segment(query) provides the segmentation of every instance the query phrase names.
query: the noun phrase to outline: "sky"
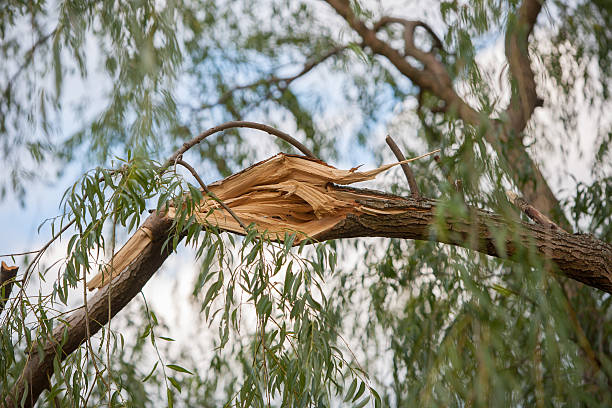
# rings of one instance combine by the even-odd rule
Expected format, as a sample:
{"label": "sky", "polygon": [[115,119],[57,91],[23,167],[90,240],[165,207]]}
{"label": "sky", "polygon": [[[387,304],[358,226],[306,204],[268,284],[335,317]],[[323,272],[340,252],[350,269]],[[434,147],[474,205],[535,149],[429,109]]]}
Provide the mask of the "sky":
{"label": "sky", "polygon": [[[50,233],[48,226],[37,232],[38,226],[46,219],[58,215],[60,199],[63,193],[87,168],[88,163],[78,163],[69,167],[62,177],[52,182],[34,180],[28,187],[28,194],[24,207],[11,195],[0,203],[0,224],[4,228],[0,238],[0,254],[28,251],[39,248],[48,240]],[[196,273],[193,250],[185,249],[170,258],[161,271],[157,273],[145,287],[144,293],[151,304],[171,325],[171,332],[179,333],[185,340],[199,334],[193,331],[199,329],[190,324],[189,301],[192,283]],[[577,180],[590,181],[589,146],[593,146],[595,122],[589,119],[589,112],[583,112],[584,132],[579,138],[580,147],[587,152],[583,156],[577,147],[569,147],[567,156],[563,156],[556,150],[550,151],[536,146],[533,153],[545,164],[544,173],[548,174],[554,191],[564,191],[569,195]],[[86,95],[94,107],[100,104],[108,84],[95,75],[84,85],[74,78],[67,78],[65,96],[70,99],[77,100]],[[492,71],[496,73],[504,69],[503,41],[500,37],[483,44],[478,57],[479,62],[484,65],[490,64],[496,68]],[[363,164],[366,170],[375,166],[373,155],[365,151],[352,151],[351,146],[347,145],[342,148],[346,153],[334,164],[339,167],[348,168]],[[77,130],[81,122],[68,109],[62,114],[63,130],[68,134]],[[305,89],[323,80],[315,71],[294,86]],[[329,110],[321,120],[330,121],[330,127],[340,117],[346,117],[346,112],[341,112],[342,106],[337,106],[338,111]],[[53,247],[48,255],[49,260],[61,258],[65,252],[66,239]],[[373,146],[383,146],[386,129],[380,125],[373,133]],[[406,140],[416,140],[415,129],[404,129],[403,134],[393,135]],[[568,169],[575,178],[559,176],[558,168]],[[538,113],[535,120],[546,125],[547,117]],[[91,64],[96,65],[95,47],[91,47]],[[329,87],[330,98],[334,97],[334,87]],[[172,288],[174,296],[167,296],[168,288]],[[398,106],[393,113],[400,113],[402,107]],[[391,152],[387,152],[386,159],[392,160]],[[185,303],[177,304],[176,299],[183,299]],[[0,258],[8,263],[13,263],[7,258]],[[415,149],[422,148],[416,142]],[[353,128],[349,124],[347,133]],[[571,162],[571,170],[567,164]],[[389,117],[389,123],[394,121]]]}

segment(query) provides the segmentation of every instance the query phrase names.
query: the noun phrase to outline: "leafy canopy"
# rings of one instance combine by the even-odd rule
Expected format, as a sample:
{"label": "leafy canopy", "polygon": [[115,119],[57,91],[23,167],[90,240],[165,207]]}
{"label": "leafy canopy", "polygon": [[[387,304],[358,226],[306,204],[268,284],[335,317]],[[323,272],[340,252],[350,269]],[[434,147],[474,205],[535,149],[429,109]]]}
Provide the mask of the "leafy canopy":
{"label": "leafy canopy", "polygon": [[[174,168],[162,173],[160,164],[181,144],[204,129],[229,120],[255,120],[289,130],[323,160],[392,160],[374,136],[387,127],[403,141],[407,157],[423,147],[441,148],[444,171],[463,183],[461,196],[438,168],[424,161],[413,167],[423,195],[440,198],[440,208],[465,216],[464,202],[504,214],[511,213],[502,192],[513,185],[512,164],[503,163],[483,140],[483,130],[467,125],[451,112],[435,113],[436,97],[420,90],[383,58],[375,55],[329,6],[311,1],[211,1],[40,1],[28,3],[8,0],[0,7],[0,92],[0,135],[5,173],[0,183],[2,197],[27,199],[33,179],[51,179],[74,164],[88,171],[63,195],[58,218],[50,221],[53,236],[69,224],[65,258],[58,263],[37,255],[23,260],[26,276],[3,316],[0,334],[0,391],[4,397],[26,363],[26,350],[39,348],[67,311],[82,300],[81,285],[85,271],[95,272],[126,231],[133,232],[149,208],[161,209],[171,200],[184,210],[173,225],[195,252],[198,268],[189,302],[195,328],[216,338],[191,339],[189,344],[173,341],[171,330],[178,330],[155,313],[153,301],[144,299],[61,363],[57,360],[51,387],[41,405],[56,400],[67,406],[97,404],[155,406],[162,401],[188,406],[346,406],[485,406],[610,405],[611,297],[583,286],[569,296],[564,281],[551,276],[548,265],[528,250],[508,262],[431,242],[362,239],[293,248],[257,236],[253,229],[242,239],[197,224],[189,212],[203,194]],[[546,118],[533,120],[525,136],[541,150],[550,145],[565,155],[565,146],[580,141],[584,110],[588,110],[596,122],[589,178],[562,192],[563,209],[577,231],[592,233],[609,242],[612,238],[610,124],[604,113],[609,106],[611,21],[609,1],[548,2],[530,45],[540,91],[546,100]],[[516,1],[406,3],[392,11],[428,21],[442,40],[445,53],[440,56],[461,94],[486,117],[497,117],[509,98],[496,84],[508,82],[507,74],[479,61],[480,54],[495,47],[519,6]],[[197,146],[185,157],[212,181],[267,156],[270,148],[289,149],[249,132],[228,131]],[[373,24],[387,11],[385,4],[353,1],[350,6],[363,20]],[[380,188],[399,194],[408,194],[403,180],[389,177]],[[402,38],[398,28],[390,25],[379,34],[400,49]],[[178,235],[168,246],[179,247]]]}

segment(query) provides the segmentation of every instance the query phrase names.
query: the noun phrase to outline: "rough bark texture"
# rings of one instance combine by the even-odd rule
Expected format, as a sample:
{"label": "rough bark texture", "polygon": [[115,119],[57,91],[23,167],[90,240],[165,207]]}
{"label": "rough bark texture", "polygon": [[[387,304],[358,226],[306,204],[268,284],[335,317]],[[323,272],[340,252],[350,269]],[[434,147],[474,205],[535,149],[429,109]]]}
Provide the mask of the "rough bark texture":
{"label": "rough bark texture", "polygon": [[[327,184],[326,191],[336,200],[343,199],[350,207],[341,205],[336,222],[313,237],[318,240],[323,240],[370,236],[387,237],[436,241],[469,248],[471,243],[475,243],[474,250],[493,256],[505,258],[520,255],[523,250],[533,250],[553,261],[564,274],[571,278],[612,294],[612,246],[587,235],[574,235],[520,222],[509,222],[494,214],[478,209],[468,209],[471,218],[436,215],[436,201],[427,199],[409,199],[368,190]],[[162,251],[163,244],[170,236],[172,219],[152,214],[143,225],[151,233],[146,236],[152,240],[118,276],[89,299],[87,312],[82,308],[67,318],[67,323],[55,329],[52,337],[43,348],[44,354],[40,355],[35,346],[31,351],[22,374],[5,401],[4,407],[12,407],[26,395],[25,406],[33,406],[42,392],[49,387],[54,358],[64,359],[104,325],[136,295],[169,255],[168,247]],[[507,237],[495,240],[498,231],[508,231]],[[57,346],[65,334],[67,341],[59,351]],[[90,329],[89,334],[85,325],[88,318]],[[442,225],[438,232],[433,225]],[[478,239],[471,237],[476,232]]]}
{"label": "rough bark texture", "polygon": [[[76,311],[68,317],[66,323],[59,326],[54,330],[50,339],[44,340],[43,355],[40,355],[35,345],[31,350],[21,376],[4,402],[4,407],[18,406],[24,397],[25,408],[33,406],[42,392],[49,387],[51,377],[53,373],[53,359],[58,358],[61,362],[80,346],[91,335],[95,334],[102,327],[135,297],[153,274],[162,264],[171,252],[167,248],[162,251],[162,246],[169,234],[172,220],[153,214],[142,225],[151,231],[154,238],[152,244],[144,249],[127,269],[109,285],[99,291],[88,300],[88,311],[83,308]],[[67,340],[60,350],[59,345],[63,338],[65,330]],[[89,320],[89,333],[87,333],[86,319]]]}
{"label": "rough bark texture", "polygon": [[[612,294],[612,246],[590,235],[572,234],[522,222],[510,223],[499,216],[485,211],[473,208],[468,211],[475,215],[472,219],[444,216],[443,231],[436,233],[431,227],[435,224],[436,212],[436,202],[428,199],[416,200],[369,193],[370,197],[364,197],[360,204],[383,210],[399,210],[403,212],[385,215],[364,214],[358,215],[348,214],[346,218],[329,231],[321,234],[317,238],[321,240],[355,237],[374,236],[436,241],[468,248],[472,240],[470,235],[477,231],[478,237],[476,248],[469,248],[494,257],[510,258],[525,250],[535,249],[539,254],[553,261],[565,276]],[[510,233],[501,241],[496,241],[496,232],[506,230]]]}

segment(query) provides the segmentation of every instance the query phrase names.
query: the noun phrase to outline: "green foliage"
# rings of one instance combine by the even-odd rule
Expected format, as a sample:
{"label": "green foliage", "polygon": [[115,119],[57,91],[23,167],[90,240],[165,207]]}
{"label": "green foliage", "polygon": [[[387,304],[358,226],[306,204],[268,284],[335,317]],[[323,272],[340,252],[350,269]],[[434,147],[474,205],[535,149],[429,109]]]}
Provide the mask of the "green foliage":
{"label": "green foliage", "polygon": [[[424,160],[412,165],[424,195],[439,198],[434,235],[448,237],[447,217],[473,218],[465,203],[517,220],[502,191],[514,187],[512,172],[521,172],[520,184],[534,178],[528,171],[502,161],[483,140],[485,129],[476,129],[458,120],[456,112],[434,113],[438,98],[418,90],[385,60],[373,54],[330,8],[308,1],[265,0],[253,8],[253,1],[96,1],[68,0],[29,2],[7,0],[0,8],[0,60],[9,61],[0,72],[0,134],[5,175],[0,181],[1,197],[11,189],[25,197],[32,179],[52,178],[36,169],[48,161],[60,172],[75,164],[90,169],[63,194],[58,217],[50,221],[52,241],[63,240],[66,253],[56,264],[39,253],[24,259],[21,277],[0,321],[0,397],[4,398],[21,373],[29,353],[42,348],[50,334],[83,299],[82,288],[87,273],[99,271],[120,241],[138,228],[146,211],[175,205],[174,237],[164,245],[178,251],[180,238],[195,252],[198,269],[188,302],[198,336],[185,341],[144,296],[63,361],[54,360],[52,383],[39,405],[86,406],[354,406],[610,406],[612,297],[587,287],[572,287],[530,249],[507,260],[495,260],[471,251],[434,243],[393,240],[357,240],[292,246],[296,236],[287,235],[282,245],[251,227],[241,239],[196,222],[193,212],[204,193],[172,168],[163,172],[160,165],[176,147],[207,127],[229,120],[252,119],[289,129],[323,160],[390,160],[371,138],[397,114],[409,116],[418,93],[416,113],[397,126],[406,138],[417,136],[424,146],[442,149],[439,168]],[[610,62],[610,6],[603,1],[570,3],[552,2],[538,22],[536,40],[530,48],[552,119],[562,124],[564,134],[577,129],[581,105],[588,105],[603,118],[609,104]],[[506,101],[476,57],[501,38],[520,2],[480,1],[468,3],[441,1],[435,14],[445,49],[439,56],[465,98],[485,116],[496,116]],[[596,131],[591,181],[579,182],[562,206],[578,230],[611,241],[610,123],[602,120]],[[208,176],[227,175],[248,165],[275,146],[245,133],[230,130],[193,148]],[[350,1],[352,11],[370,27],[383,13],[365,1]],[[405,183],[390,175],[383,189],[407,195]],[[489,226],[498,244],[506,238],[516,239],[517,230],[496,230]],[[379,36],[401,45],[401,32],[389,26]],[[90,83],[104,84],[94,104],[88,97]],[[544,125],[545,140],[565,145]],[[467,247],[476,242],[478,230],[464,236]],[[508,79],[504,70],[497,81]]]}

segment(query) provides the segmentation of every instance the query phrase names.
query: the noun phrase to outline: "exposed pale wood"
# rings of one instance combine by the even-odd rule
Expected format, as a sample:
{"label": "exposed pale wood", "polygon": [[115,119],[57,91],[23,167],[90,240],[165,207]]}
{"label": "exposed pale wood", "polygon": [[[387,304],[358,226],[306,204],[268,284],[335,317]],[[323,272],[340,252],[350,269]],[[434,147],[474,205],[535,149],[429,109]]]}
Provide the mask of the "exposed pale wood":
{"label": "exposed pale wood", "polygon": [[17,266],[9,266],[2,260],[0,267],[0,314],[1,314],[8,299],[12,291],[14,280],[18,271],[19,267]]}
{"label": "exposed pale wood", "polygon": [[101,272],[96,275],[87,282],[87,286],[89,290],[101,287],[109,283],[112,279],[131,265],[139,256],[143,252],[152,244],[152,233],[146,226],[142,226],[133,234],[127,242],[112,258],[112,262],[106,265]]}
{"label": "exposed pale wood", "polygon": [[[358,204],[353,200],[347,200],[331,187],[332,183],[345,185],[373,179],[382,172],[412,159],[386,165],[372,170],[361,172],[355,169],[343,170],[335,168],[321,161],[300,156],[278,154],[222,181],[208,185],[209,190],[233,210],[237,217],[247,224],[255,223],[257,230],[262,233],[267,232],[272,239],[282,239],[286,233],[297,233],[296,244],[306,237],[314,237],[336,225],[348,213],[374,213],[378,211]],[[204,201],[196,213],[197,220],[204,224],[208,222],[224,230],[239,233],[244,231],[233,217],[214,200],[209,198]],[[175,209],[171,207],[168,212],[170,217],[175,217]]]}
{"label": "exposed pale wood", "polygon": [[[495,257],[511,257],[523,249],[533,249],[554,262],[565,275],[573,279],[608,292],[612,292],[612,246],[589,236],[568,234],[561,230],[524,223],[509,221],[488,212],[473,208],[468,211],[472,218],[444,218],[445,230],[434,236],[432,227],[436,221],[437,202],[429,199],[408,199],[365,190],[339,186],[372,179],[382,172],[403,162],[398,162],[367,171],[337,169],[319,160],[302,156],[279,154],[209,186],[209,190],[222,201],[246,224],[253,224],[260,233],[266,233],[270,239],[282,241],[287,234],[297,233],[294,244],[298,244],[307,237],[317,240],[364,236],[398,237],[423,240],[434,240],[473,249]],[[232,216],[215,200],[205,197],[195,213],[197,220],[204,225],[213,225],[223,230],[241,234],[245,231]],[[150,245],[152,237],[143,226],[116,255],[113,263],[117,272],[125,271],[138,256],[138,252]],[[98,276],[90,281],[90,288],[103,286],[108,280]],[[167,217],[174,218],[177,210],[170,206]],[[504,239],[496,238],[497,231],[508,231]],[[475,230],[479,237],[468,237]]]}

